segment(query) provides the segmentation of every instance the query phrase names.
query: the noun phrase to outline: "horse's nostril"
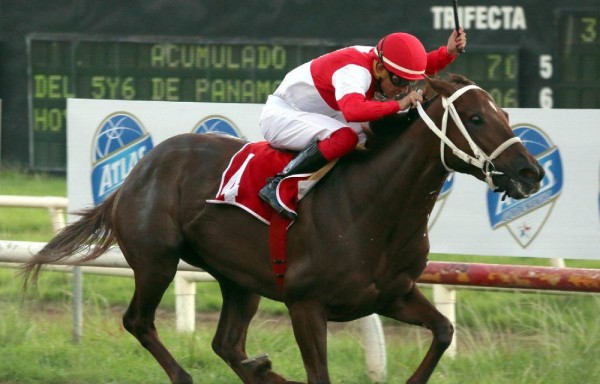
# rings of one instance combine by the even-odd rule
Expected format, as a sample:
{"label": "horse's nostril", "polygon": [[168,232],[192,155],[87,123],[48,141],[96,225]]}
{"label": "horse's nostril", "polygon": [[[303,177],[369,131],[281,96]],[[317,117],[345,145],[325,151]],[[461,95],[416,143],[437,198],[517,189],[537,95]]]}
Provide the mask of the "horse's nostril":
{"label": "horse's nostril", "polygon": [[544,176],[544,172],[542,168],[541,167],[531,168],[533,167],[528,167],[522,169],[518,172],[521,179],[529,181],[532,182],[538,182],[542,180]]}

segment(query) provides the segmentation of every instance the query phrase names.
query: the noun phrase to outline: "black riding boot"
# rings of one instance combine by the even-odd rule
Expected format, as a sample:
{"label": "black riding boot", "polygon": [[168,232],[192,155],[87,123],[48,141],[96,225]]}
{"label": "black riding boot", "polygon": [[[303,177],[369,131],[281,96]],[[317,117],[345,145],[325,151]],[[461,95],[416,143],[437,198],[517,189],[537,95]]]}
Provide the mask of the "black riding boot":
{"label": "black riding boot", "polygon": [[296,215],[288,211],[282,207],[277,199],[276,190],[277,186],[281,180],[289,175],[314,172],[318,170],[329,162],[324,157],[318,147],[318,142],[313,142],[303,150],[297,154],[283,170],[269,181],[266,186],[259,191],[260,198],[269,204],[279,213],[291,220],[296,220]]}

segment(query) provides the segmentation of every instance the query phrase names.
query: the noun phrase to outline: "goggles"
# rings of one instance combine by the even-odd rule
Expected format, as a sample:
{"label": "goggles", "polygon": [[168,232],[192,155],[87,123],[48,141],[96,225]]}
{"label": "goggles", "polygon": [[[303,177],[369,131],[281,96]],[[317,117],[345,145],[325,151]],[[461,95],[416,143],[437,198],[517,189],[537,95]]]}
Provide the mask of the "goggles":
{"label": "goggles", "polygon": [[392,73],[388,71],[388,76],[392,84],[396,87],[403,87],[408,86],[412,87],[418,82],[416,81],[410,81]]}

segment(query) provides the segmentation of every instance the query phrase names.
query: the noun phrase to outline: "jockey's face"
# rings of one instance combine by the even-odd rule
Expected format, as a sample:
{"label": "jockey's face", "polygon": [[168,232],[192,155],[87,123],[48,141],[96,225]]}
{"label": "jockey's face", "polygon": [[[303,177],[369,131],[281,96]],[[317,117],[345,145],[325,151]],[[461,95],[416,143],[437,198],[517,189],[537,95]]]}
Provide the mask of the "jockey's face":
{"label": "jockey's face", "polygon": [[376,76],[378,76],[379,91],[388,99],[400,99],[410,92],[411,88],[416,82],[409,81],[386,70],[379,62],[376,66]]}

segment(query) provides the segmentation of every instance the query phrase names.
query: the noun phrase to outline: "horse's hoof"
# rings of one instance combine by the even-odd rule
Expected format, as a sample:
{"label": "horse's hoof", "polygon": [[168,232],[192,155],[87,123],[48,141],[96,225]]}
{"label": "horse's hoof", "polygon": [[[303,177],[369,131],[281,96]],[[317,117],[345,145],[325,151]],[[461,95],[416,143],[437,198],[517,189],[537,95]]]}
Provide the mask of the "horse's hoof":
{"label": "horse's hoof", "polygon": [[259,363],[263,360],[268,360],[268,353],[264,353],[248,358],[240,362],[244,365],[254,363]]}
{"label": "horse's hoof", "polygon": [[249,372],[254,376],[260,377],[266,375],[271,372],[272,367],[272,363],[268,356],[267,352],[259,355],[245,359],[240,363],[243,369]]}
{"label": "horse's hoof", "polygon": [[272,371],[272,363],[267,353],[264,353],[244,360],[240,363],[243,369],[256,379],[256,382],[264,384],[284,384],[293,383],[286,380],[286,379]]}

